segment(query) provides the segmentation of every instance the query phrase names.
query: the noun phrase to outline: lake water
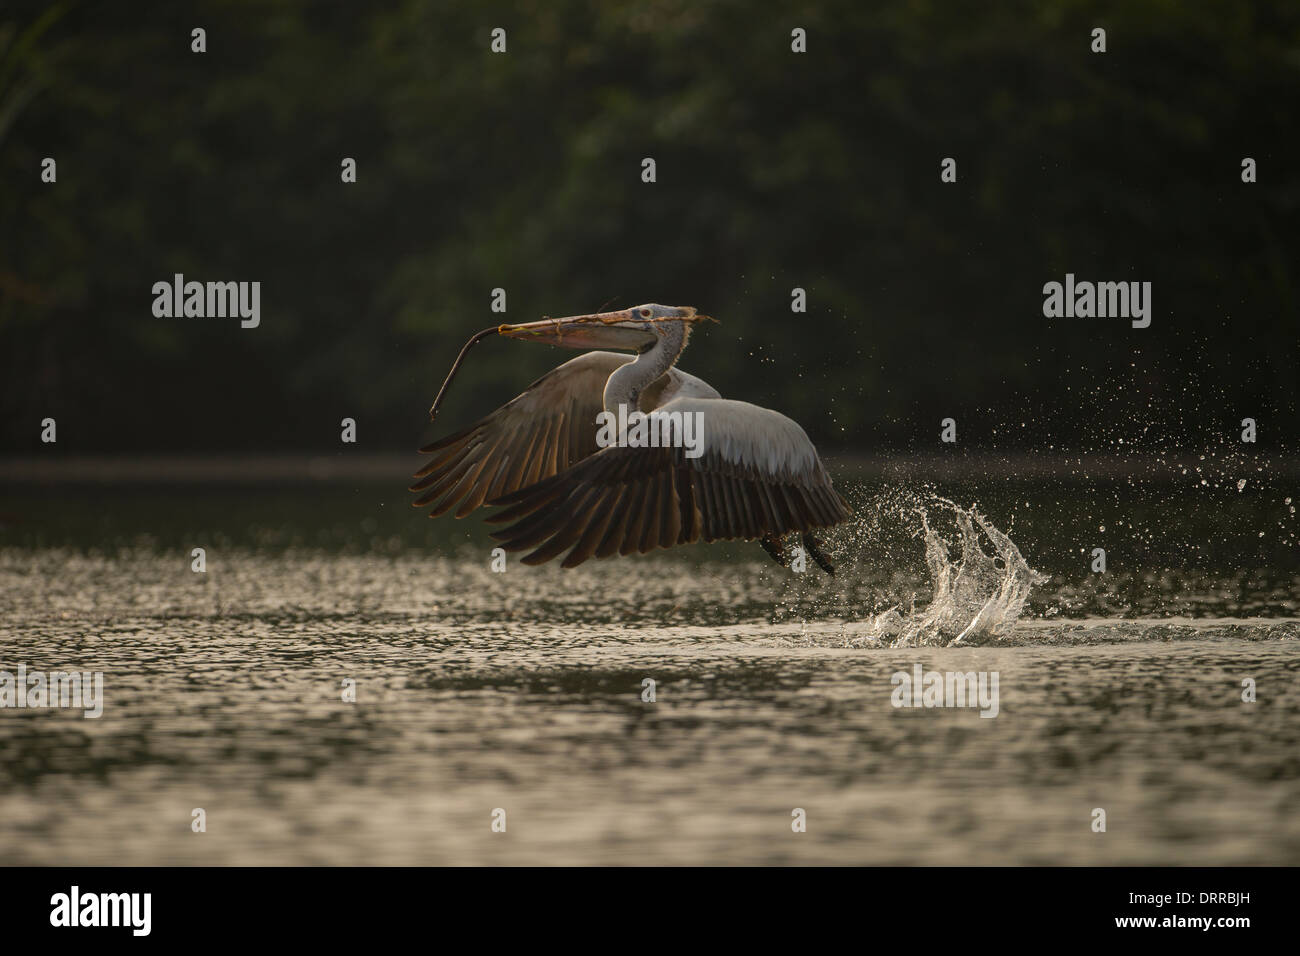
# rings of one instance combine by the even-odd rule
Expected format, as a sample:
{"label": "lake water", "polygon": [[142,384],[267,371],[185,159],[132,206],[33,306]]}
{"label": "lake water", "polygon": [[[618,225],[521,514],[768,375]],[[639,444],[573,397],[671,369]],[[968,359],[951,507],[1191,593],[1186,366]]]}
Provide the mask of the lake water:
{"label": "lake water", "polygon": [[[839,574],[777,569],[756,545],[724,544],[587,564],[573,571],[509,564],[495,574],[482,523],[424,520],[393,486],[11,488],[0,499],[0,669],[102,671],[104,716],[90,720],[71,710],[0,709],[0,860],[11,864],[542,864],[837,863],[1292,864],[1300,862],[1300,578],[1294,511],[1281,489],[1245,490],[1209,508],[1195,493],[977,481],[943,491],[959,508],[936,503],[925,489],[865,485],[853,491],[857,521],[827,537]],[[895,707],[893,678],[921,670],[998,673],[997,717],[970,707]],[[990,527],[1008,534],[1023,569],[975,522],[964,554],[961,517],[975,501]],[[944,614],[934,614],[935,575],[946,576]],[[1091,571],[1095,546],[1107,549],[1107,572]],[[192,571],[192,548],[205,548],[206,572]],[[194,809],[205,810],[206,833],[191,830]],[[792,831],[794,811],[802,809],[807,832]],[[1095,809],[1105,810],[1106,832],[1094,832]]]}

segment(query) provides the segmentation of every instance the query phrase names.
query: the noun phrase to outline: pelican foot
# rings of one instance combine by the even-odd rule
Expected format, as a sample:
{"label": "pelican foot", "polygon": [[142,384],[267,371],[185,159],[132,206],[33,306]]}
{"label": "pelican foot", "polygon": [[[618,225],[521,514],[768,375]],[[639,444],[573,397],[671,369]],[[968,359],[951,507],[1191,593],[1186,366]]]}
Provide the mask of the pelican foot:
{"label": "pelican foot", "polygon": [[784,567],[789,567],[789,559],[785,552],[781,539],[770,536],[765,536],[760,539],[760,543],[775,562]]}
{"label": "pelican foot", "polygon": [[820,549],[822,542],[809,533],[805,533],[801,536],[803,545],[806,551],[825,572],[833,576],[836,574],[834,566]]}

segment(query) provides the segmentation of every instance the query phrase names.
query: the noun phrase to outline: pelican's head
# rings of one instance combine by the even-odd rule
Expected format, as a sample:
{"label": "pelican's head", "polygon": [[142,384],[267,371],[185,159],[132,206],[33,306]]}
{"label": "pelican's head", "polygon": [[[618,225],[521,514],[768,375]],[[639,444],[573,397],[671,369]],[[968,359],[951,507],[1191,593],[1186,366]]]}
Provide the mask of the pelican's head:
{"label": "pelican's head", "polygon": [[501,325],[497,331],[501,335],[582,350],[609,348],[641,352],[653,347],[664,337],[681,329],[689,330],[691,323],[712,319],[700,313],[693,307],[678,307],[650,303],[623,310],[558,318],[547,318],[540,321],[518,325]]}

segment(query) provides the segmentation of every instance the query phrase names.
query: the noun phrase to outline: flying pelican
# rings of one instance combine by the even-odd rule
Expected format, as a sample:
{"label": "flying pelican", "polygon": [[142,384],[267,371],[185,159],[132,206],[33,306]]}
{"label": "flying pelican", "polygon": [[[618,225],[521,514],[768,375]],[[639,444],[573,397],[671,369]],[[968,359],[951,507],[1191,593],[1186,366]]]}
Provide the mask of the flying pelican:
{"label": "flying pelican", "polygon": [[[509,551],[533,549],[521,562],[536,566],[569,551],[561,567],[574,567],[591,558],[650,551],[701,540],[758,539],[777,563],[789,564],[783,538],[797,532],[807,553],[828,573],[835,573],[811,531],[846,521],[852,510],[835,489],[810,439],[798,424],[783,414],[744,402],[725,399],[707,383],[674,367],[694,324],[709,318],[692,308],[647,304],[629,309],[489,328],[473,336],[461,351],[429,412],[432,421],[469,348],[492,334],[583,350],[603,348],[633,350],[636,357],[607,351],[587,351],[541,377],[516,398],[469,427],[419,449],[433,458],[414,477],[415,507],[431,506],[431,518],[453,509],[460,519],[484,504],[504,507],[486,520],[513,524],[492,534]],[[690,415],[702,415],[704,442],[693,458],[681,447],[633,447],[631,442],[598,443],[598,416],[605,411],[617,416],[620,408],[640,411],[680,444],[681,423]]]}

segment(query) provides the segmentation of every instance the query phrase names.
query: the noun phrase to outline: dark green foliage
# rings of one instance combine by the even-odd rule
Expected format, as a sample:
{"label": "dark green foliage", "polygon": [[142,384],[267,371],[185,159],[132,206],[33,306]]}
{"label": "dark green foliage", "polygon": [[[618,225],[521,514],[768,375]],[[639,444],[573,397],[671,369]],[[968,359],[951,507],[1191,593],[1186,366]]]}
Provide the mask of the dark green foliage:
{"label": "dark green foliage", "polygon": [[[39,448],[39,419],[58,417],[61,450],[337,449],[339,418],[355,416],[367,449],[408,449],[428,433],[423,415],[455,352],[471,333],[501,319],[488,311],[491,288],[506,287],[513,322],[646,301],[693,305],[723,320],[697,337],[682,364],[728,394],[789,412],[829,449],[934,443],[940,416],[955,415],[974,444],[1027,414],[1044,419],[1026,441],[1063,444],[1089,434],[1095,409],[1079,392],[1139,363],[1148,397],[1127,413],[1199,416],[1212,427],[1249,409],[1295,435],[1298,307],[1294,275],[1300,164],[1293,143],[1300,74],[1300,7],[1294,3],[1040,2],[981,4],[823,0],[776,18],[740,1],[640,0],[625,3],[521,2],[492,4],[172,3],[4,4],[0,26],[0,451],[21,455]],[[443,431],[505,400],[568,354],[499,341],[475,352],[444,415]],[[1142,332],[1118,320],[1044,320],[1041,285],[1070,271],[1085,278],[1154,281],[1154,324]],[[262,327],[245,332],[235,320],[154,318],[150,286],[176,272],[198,280],[261,280]],[[809,314],[790,316],[793,286],[808,289]],[[509,53],[489,53],[489,31],[508,29]],[[958,159],[958,184],[939,183],[940,160]],[[1107,28],[1109,53],[1088,51],[1093,26]],[[58,185],[39,181],[43,156],[58,159]],[[1242,156],[1259,162],[1259,184],[1240,182]],[[809,53],[790,53],[790,29],[808,30]],[[359,183],[340,183],[342,157],[357,158]],[[190,53],[190,29],[206,28],[208,53]],[[640,182],[642,157],[657,159],[658,183]]]}

